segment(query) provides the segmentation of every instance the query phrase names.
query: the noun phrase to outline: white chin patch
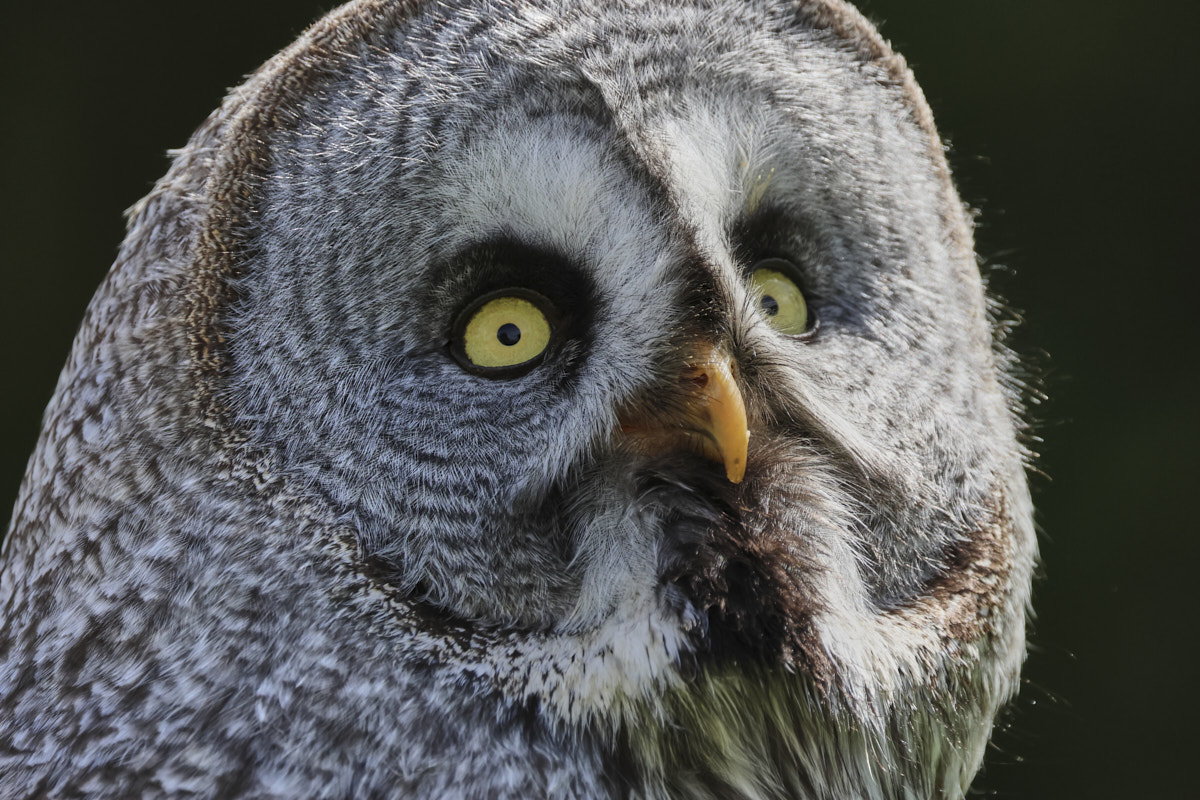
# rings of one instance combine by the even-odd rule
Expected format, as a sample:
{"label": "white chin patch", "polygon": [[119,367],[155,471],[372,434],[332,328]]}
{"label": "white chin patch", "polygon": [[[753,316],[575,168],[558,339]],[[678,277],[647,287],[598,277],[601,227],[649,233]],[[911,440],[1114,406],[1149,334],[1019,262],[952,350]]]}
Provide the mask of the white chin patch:
{"label": "white chin patch", "polygon": [[690,651],[690,643],[675,612],[661,608],[654,589],[644,592],[627,592],[600,626],[575,633],[553,633],[535,637],[526,635],[512,638],[510,647],[493,647],[490,658],[476,668],[488,672],[510,698],[521,703],[536,699],[549,722],[571,725],[603,723],[617,724],[624,719],[630,719],[683,682],[678,670],[680,658]]}

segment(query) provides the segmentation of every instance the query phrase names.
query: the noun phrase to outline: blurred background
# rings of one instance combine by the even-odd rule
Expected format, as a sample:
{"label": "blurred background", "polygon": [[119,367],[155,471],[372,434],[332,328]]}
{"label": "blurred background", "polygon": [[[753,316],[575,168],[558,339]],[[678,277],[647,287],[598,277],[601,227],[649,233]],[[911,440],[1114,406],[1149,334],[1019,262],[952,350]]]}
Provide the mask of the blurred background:
{"label": "blurred background", "polygon": [[[934,109],[964,199],[979,210],[978,248],[993,286],[1025,320],[1014,339],[1049,400],[1032,407],[1040,455],[1032,479],[1042,532],[1042,576],[1035,587],[1036,618],[1023,693],[1000,725],[975,791],[980,796],[1018,798],[1169,798],[1197,796],[1187,759],[1200,742],[1194,654],[1200,626],[1190,615],[1199,550],[1195,520],[1198,447],[1195,224],[1197,219],[1198,3],[1168,0],[1147,6],[1112,0],[921,0],[870,0],[858,4],[910,62]],[[226,92],[333,4],[288,0],[211,0],[197,5],[154,2],[20,3],[6,1],[0,51],[4,98],[0,102],[2,330],[0,517],[7,520],[48,399],[86,304],[113,259],[124,232],[122,215],[167,168],[166,149],[180,146]]]}

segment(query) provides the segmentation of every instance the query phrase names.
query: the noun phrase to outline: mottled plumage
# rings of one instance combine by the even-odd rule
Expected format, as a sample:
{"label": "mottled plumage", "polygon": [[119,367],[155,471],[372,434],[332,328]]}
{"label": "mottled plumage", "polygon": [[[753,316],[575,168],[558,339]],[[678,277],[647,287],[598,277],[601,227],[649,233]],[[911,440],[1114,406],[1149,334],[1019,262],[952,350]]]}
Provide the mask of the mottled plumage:
{"label": "mottled plumage", "polygon": [[[231,94],[134,210],[118,260],[92,303],[45,419],[0,564],[0,796],[960,798],[972,779],[998,707],[1016,691],[1035,544],[1007,354],[994,338],[967,215],[954,189],[929,111],[907,68],[858,14],[838,0],[669,2],[558,0],[411,2],[356,1],[333,12]],[[541,303],[553,332],[544,353],[514,373],[490,373],[464,361],[462,323],[495,291]],[[807,300],[808,330],[786,334],[750,279],[783,258]],[[729,442],[749,430],[743,463]]]}

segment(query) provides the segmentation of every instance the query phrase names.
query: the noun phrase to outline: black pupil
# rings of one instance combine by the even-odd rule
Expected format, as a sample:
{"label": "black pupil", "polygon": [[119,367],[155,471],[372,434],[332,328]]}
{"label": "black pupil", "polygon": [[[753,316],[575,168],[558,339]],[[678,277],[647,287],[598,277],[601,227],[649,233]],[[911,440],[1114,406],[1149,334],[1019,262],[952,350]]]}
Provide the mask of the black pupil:
{"label": "black pupil", "polygon": [[501,325],[497,332],[497,338],[500,343],[506,346],[514,346],[520,341],[521,335],[521,331],[517,325],[510,323]]}
{"label": "black pupil", "polygon": [[769,295],[764,295],[761,300],[761,307],[768,315],[773,316],[777,314],[779,310],[779,305],[775,298]]}

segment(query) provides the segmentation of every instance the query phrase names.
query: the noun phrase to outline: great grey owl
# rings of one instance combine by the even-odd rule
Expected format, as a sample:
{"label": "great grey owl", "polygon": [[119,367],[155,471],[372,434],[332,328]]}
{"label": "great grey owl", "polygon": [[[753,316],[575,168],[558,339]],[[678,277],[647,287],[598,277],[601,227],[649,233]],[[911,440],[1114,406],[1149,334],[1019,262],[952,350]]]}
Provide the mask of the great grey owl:
{"label": "great grey owl", "polygon": [[976,265],[970,217],[956,195],[928,107],[907,68],[856,11],[838,0],[358,0],[331,13],[229,95],[130,215],[128,239],[90,307],[51,404],[6,537],[0,593],[0,797],[959,798],[971,782],[996,712],[1016,690],[1035,545],[1015,390]]}

